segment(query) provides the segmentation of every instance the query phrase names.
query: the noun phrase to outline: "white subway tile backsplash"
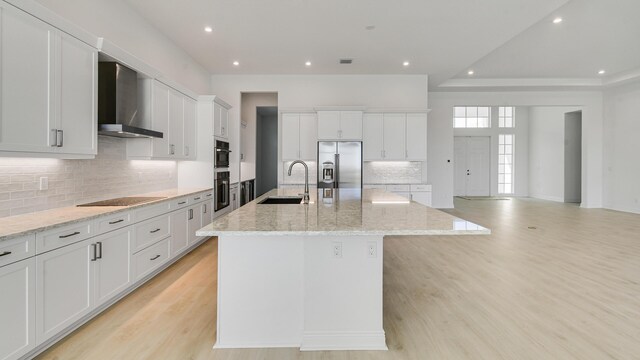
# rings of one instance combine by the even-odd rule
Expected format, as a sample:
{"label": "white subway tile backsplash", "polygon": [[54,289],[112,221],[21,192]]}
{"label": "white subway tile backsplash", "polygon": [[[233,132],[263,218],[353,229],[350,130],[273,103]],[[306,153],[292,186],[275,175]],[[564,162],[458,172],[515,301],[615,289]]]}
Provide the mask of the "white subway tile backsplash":
{"label": "white subway tile backsplash", "polygon": [[396,161],[372,161],[370,162],[364,162],[363,169],[363,177],[364,183],[375,184],[403,184],[422,183],[422,162]]}
{"label": "white subway tile backsplash", "polygon": [[[0,158],[0,217],[10,216],[106,199],[114,197],[125,196],[177,187],[177,164],[173,161],[126,161],[126,142],[122,139],[99,136],[98,147],[98,154],[94,160],[66,160],[31,158]],[[47,190],[39,190],[41,177],[48,177],[49,185]]]}

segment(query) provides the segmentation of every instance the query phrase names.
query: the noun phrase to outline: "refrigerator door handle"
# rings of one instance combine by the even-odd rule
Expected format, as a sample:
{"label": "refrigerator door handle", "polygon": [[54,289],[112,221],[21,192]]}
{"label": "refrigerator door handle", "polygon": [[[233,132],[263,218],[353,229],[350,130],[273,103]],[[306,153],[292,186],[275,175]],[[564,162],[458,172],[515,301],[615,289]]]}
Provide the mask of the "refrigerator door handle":
{"label": "refrigerator door handle", "polygon": [[334,188],[339,188],[339,184],[340,178],[339,180],[340,174],[340,154],[335,154],[335,159],[334,182]]}

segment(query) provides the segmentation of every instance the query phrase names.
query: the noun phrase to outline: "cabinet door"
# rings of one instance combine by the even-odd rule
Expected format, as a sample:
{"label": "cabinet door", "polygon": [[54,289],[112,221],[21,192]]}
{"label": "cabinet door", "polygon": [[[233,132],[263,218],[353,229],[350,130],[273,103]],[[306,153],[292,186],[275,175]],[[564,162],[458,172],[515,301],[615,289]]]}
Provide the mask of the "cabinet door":
{"label": "cabinet door", "polygon": [[237,204],[239,203],[238,198],[238,190],[237,186],[233,188],[231,188],[230,193],[230,197],[231,201],[230,205],[232,209],[232,211],[237,209],[239,205]]}
{"label": "cabinet door", "polygon": [[130,256],[132,243],[132,227],[128,227],[123,229],[103,235],[92,240],[92,243],[96,243],[97,259],[95,262],[95,306],[98,306],[108,301],[126,289],[131,283],[132,276]]}
{"label": "cabinet door", "polygon": [[36,301],[36,338],[38,343],[45,341],[90,312],[93,304],[93,283],[92,258],[94,254],[94,248],[89,239],[36,256],[36,291],[38,295]]}
{"label": "cabinet door", "polygon": [[62,146],[59,151],[63,153],[97,155],[97,143],[96,82],[97,50],[70,36],[62,33],[61,38],[59,64],[58,68],[60,72],[56,89],[59,93],[58,128],[63,131]]}
{"label": "cabinet door", "polygon": [[189,208],[188,227],[188,245],[192,245],[199,240],[198,236],[194,233],[201,228],[202,220],[202,215],[200,209],[200,205]]}
{"label": "cabinet door", "polygon": [[426,206],[431,206],[432,204],[432,193],[430,192],[412,192],[411,195],[411,199],[414,201]]}
{"label": "cabinet door", "polygon": [[188,159],[195,160],[196,158],[196,153],[197,145],[196,141],[197,122],[196,103],[194,100],[184,97],[184,136],[183,157]]}
{"label": "cabinet door", "polygon": [[286,161],[289,160],[295,160],[300,158],[300,114],[282,114],[282,160]]}
{"label": "cabinet door", "polygon": [[384,151],[383,141],[384,135],[383,118],[383,114],[364,114],[363,129],[363,156],[364,160],[378,160],[383,159],[383,149]]}
{"label": "cabinet door", "polygon": [[229,110],[221,106],[220,109],[220,132],[220,136],[224,138],[228,138],[229,134],[228,135],[229,119]]}
{"label": "cabinet door", "polygon": [[152,87],[152,113],[151,117],[152,121],[152,130],[158,131],[163,133],[163,138],[159,139],[155,137],[152,141],[153,146],[153,157],[166,158],[170,156],[169,147],[169,88],[165,85],[155,80],[154,79]]}
{"label": "cabinet door", "polygon": [[405,114],[384,114],[384,151],[383,151],[385,160],[404,160],[406,156],[405,136],[406,116]]}
{"label": "cabinet door", "polygon": [[222,106],[214,102],[213,105],[213,116],[214,132],[214,136],[221,137],[222,122],[221,117],[221,112]]}
{"label": "cabinet door", "polygon": [[189,215],[190,213],[188,209],[177,211],[171,214],[171,258],[185,250],[188,244],[188,229]]}
{"label": "cabinet door", "polygon": [[340,139],[349,140],[362,140],[362,131],[363,111],[342,111],[340,114],[340,134],[339,132]]}
{"label": "cabinet door", "polygon": [[212,205],[213,205],[212,201],[205,201],[205,202],[201,204],[201,224],[200,228],[201,228],[208,225],[212,223],[213,219],[213,209]]}
{"label": "cabinet door", "polygon": [[409,192],[402,192],[398,191],[400,192],[392,192],[395,194],[403,197],[409,200],[410,198],[411,200],[411,193]]}
{"label": "cabinet door", "polygon": [[339,139],[340,125],[340,111],[317,111],[318,119],[317,136],[319,140],[332,140]]}
{"label": "cabinet door", "polygon": [[0,312],[0,354],[0,359],[17,359],[35,347],[35,275],[36,261],[33,257],[0,268],[0,289],[2,289]]}
{"label": "cabinet door", "polygon": [[50,147],[56,144],[51,132],[55,127],[53,96],[54,75],[50,65],[53,59],[55,36],[54,29],[43,22],[1,1],[0,3],[0,84],[0,151],[52,152],[57,151]]}
{"label": "cabinet door", "polygon": [[300,136],[299,145],[300,149],[299,158],[305,160],[309,160],[316,161],[317,157],[317,119],[315,114],[300,114]]}
{"label": "cabinet door", "polygon": [[406,114],[406,138],[407,160],[412,160],[427,161],[427,114]]}
{"label": "cabinet door", "polygon": [[183,154],[184,140],[184,113],[183,94],[171,89],[169,91],[169,153],[172,158],[181,158]]}

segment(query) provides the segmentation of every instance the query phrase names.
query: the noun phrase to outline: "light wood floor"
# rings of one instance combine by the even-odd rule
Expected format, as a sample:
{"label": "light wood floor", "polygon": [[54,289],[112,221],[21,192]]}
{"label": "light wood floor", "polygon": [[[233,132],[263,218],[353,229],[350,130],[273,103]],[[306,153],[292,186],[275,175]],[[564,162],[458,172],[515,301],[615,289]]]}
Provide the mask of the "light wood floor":
{"label": "light wood floor", "polygon": [[43,354],[43,359],[403,359],[640,359],[640,215],[601,210],[585,210],[574,206],[527,199],[504,201],[474,200],[456,200],[456,209],[450,213],[492,228],[492,236],[426,237],[393,237],[384,239],[384,324],[389,352],[301,352],[295,349],[211,350],[215,338],[216,258],[216,240],[212,239],[141,288]]}

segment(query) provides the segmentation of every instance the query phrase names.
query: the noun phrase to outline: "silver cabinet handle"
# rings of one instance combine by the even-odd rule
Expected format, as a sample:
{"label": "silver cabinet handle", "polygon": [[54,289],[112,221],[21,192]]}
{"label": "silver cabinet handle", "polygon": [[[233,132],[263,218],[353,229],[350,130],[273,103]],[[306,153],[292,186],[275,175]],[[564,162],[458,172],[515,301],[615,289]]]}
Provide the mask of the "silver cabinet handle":
{"label": "silver cabinet handle", "polygon": [[185,155],[188,156],[189,156],[189,146],[185,146]]}
{"label": "silver cabinet handle", "polygon": [[4,251],[4,252],[0,254],[0,257],[5,256],[12,254],[12,252],[10,251]]}
{"label": "silver cabinet handle", "polygon": [[56,136],[57,142],[57,147],[63,147],[63,130],[57,130],[57,132],[59,136]]}
{"label": "silver cabinet handle", "polygon": [[56,129],[51,129],[50,141],[51,145],[49,146],[54,147],[58,147],[58,130]]}
{"label": "silver cabinet handle", "polygon": [[170,155],[174,155],[175,153],[175,146],[174,144],[170,144]]}
{"label": "silver cabinet handle", "polygon": [[96,259],[102,259],[102,242],[97,242],[97,252]]}
{"label": "silver cabinet handle", "polygon": [[213,195],[210,193],[205,196],[210,197]]}
{"label": "silver cabinet handle", "polygon": [[181,201],[183,202],[179,202],[178,205],[181,205],[186,204],[186,201]]}
{"label": "silver cabinet handle", "polygon": [[157,259],[162,255],[157,255],[154,257],[149,259],[152,261]]}
{"label": "silver cabinet handle", "polygon": [[76,232],[78,231],[75,232],[67,235],[60,235],[59,238],[61,239],[70,237],[75,236],[80,234],[80,232]]}
{"label": "silver cabinet handle", "polygon": [[408,158],[408,151],[406,148],[405,153],[405,158]]}
{"label": "silver cabinet handle", "polygon": [[203,209],[203,213],[205,213],[206,215],[207,211],[207,206],[208,205],[204,204]]}
{"label": "silver cabinet handle", "polygon": [[198,197],[194,198],[194,201],[200,200],[201,198],[202,197]]}
{"label": "silver cabinet handle", "polygon": [[95,244],[91,244],[92,254],[91,261],[96,261],[97,259],[97,245]]}
{"label": "silver cabinet handle", "polygon": [[161,230],[161,228],[157,228],[157,229],[150,231],[150,233],[155,233]]}
{"label": "silver cabinet handle", "polygon": [[109,222],[110,225],[116,224],[124,221],[124,219],[120,219],[116,221]]}
{"label": "silver cabinet handle", "polygon": [[193,209],[189,209],[189,215],[188,220],[192,220],[193,218]]}

